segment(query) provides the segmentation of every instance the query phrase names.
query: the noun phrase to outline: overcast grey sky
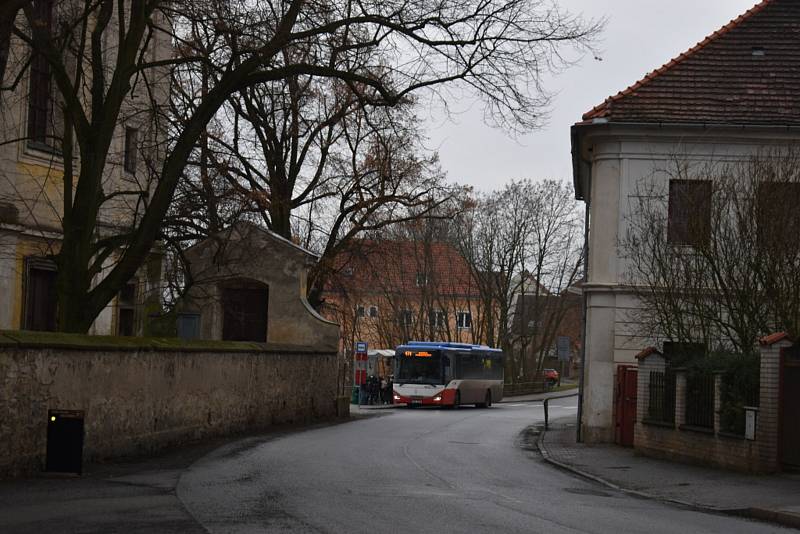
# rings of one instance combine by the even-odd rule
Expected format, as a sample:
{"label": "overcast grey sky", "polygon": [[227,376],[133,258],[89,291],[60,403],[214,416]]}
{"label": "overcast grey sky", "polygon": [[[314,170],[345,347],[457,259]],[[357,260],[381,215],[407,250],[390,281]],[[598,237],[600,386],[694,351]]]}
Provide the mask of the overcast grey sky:
{"label": "overcast grey sky", "polygon": [[558,76],[547,81],[547,88],[556,93],[545,128],[515,140],[501,131],[482,124],[482,105],[464,103],[459,107],[466,110],[450,120],[432,111],[427,131],[429,147],[439,151],[443,168],[451,181],[475,186],[483,190],[493,189],[512,179],[521,178],[571,180],[569,127],[580,119],[582,114],[694,45],[708,35],[756,4],[755,0],[559,0],[559,4],[573,12],[581,12],[587,17],[608,17],[608,22],[600,44],[602,62],[587,56],[577,65]]}

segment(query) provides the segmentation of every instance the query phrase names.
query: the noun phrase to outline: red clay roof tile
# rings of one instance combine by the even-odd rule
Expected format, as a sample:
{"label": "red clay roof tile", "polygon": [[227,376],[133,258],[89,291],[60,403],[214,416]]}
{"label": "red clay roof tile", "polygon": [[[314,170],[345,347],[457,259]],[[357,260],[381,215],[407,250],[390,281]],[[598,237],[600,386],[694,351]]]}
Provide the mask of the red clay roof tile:
{"label": "red clay roof tile", "polygon": [[800,3],[796,0],[764,0],[687,51],[585,114],[583,120],[605,119],[611,122],[737,124],[800,125]]}
{"label": "red clay roof tile", "polygon": [[779,332],[763,337],[759,339],[759,343],[764,346],[770,346],[781,341],[786,340],[790,340],[789,335],[785,332]]}

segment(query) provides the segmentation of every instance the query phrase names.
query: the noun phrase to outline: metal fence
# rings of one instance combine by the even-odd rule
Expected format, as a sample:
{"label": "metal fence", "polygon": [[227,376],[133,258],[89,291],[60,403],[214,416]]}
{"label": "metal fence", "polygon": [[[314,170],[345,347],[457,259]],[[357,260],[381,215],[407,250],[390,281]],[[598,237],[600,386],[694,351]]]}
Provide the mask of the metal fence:
{"label": "metal fence", "polygon": [[715,386],[714,373],[705,373],[689,374],[686,381],[685,412],[685,423],[690,426],[713,429],[714,427],[714,392]]}
{"label": "metal fence", "polygon": [[674,424],[675,419],[675,393],[676,389],[675,374],[669,371],[665,372],[655,371],[651,371],[649,378],[649,392],[648,419],[652,421]]}
{"label": "metal fence", "polygon": [[722,432],[739,435],[745,435],[746,419],[745,406],[759,406],[760,386],[757,375],[747,380],[742,380],[742,377],[732,376],[725,376],[721,385],[720,428]]}

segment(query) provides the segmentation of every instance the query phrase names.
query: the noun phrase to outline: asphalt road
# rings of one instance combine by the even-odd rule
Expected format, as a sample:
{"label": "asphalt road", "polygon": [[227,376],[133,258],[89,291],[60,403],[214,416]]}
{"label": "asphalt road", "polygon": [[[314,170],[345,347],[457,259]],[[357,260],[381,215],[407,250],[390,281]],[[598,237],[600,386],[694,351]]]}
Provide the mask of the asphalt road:
{"label": "asphalt road", "polygon": [[[542,462],[537,453],[527,449],[519,436],[525,428],[543,418],[541,404],[498,404],[490,409],[465,408],[458,410],[421,409],[385,411],[378,416],[292,434],[265,443],[224,446],[192,465],[180,478],[176,493],[190,515],[211,533],[287,532],[374,533],[464,533],[468,532],[541,533],[745,533],[783,531],[770,525],[724,516],[698,513],[647,500],[633,498],[573,477]],[[575,415],[576,399],[551,400],[551,418]]]}

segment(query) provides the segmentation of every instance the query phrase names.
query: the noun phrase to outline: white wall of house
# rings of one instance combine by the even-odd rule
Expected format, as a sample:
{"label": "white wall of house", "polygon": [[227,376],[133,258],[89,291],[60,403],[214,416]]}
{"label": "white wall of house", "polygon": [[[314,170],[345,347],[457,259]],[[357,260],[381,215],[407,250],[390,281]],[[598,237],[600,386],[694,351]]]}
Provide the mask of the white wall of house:
{"label": "white wall of house", "polygon": [[668,195],[668,184],[677,163],[687,164],[699,174],[710,165],[739,160],[760,149],[800,141],[800,130],[775,129],[755,127],[749,128],[619,125],[598,123],[579,127],[578,133],[580,157],[590,172],[579,179],[584,185],[583,198],[589,202],[589,254],[586,290],[587,299],[586,350],[583,415],[583,435],[587,441],[608,442],[614,439],[614,383],[617,364],[636,364],[635,356],[642,348],[659,343],[659,333],[646,331],[636,319],[641,306],[631,289],[632,279],[619,245],[628,230],[628,219],[635,206],[637,193],[647,186],[663,187],[663,195]]}

